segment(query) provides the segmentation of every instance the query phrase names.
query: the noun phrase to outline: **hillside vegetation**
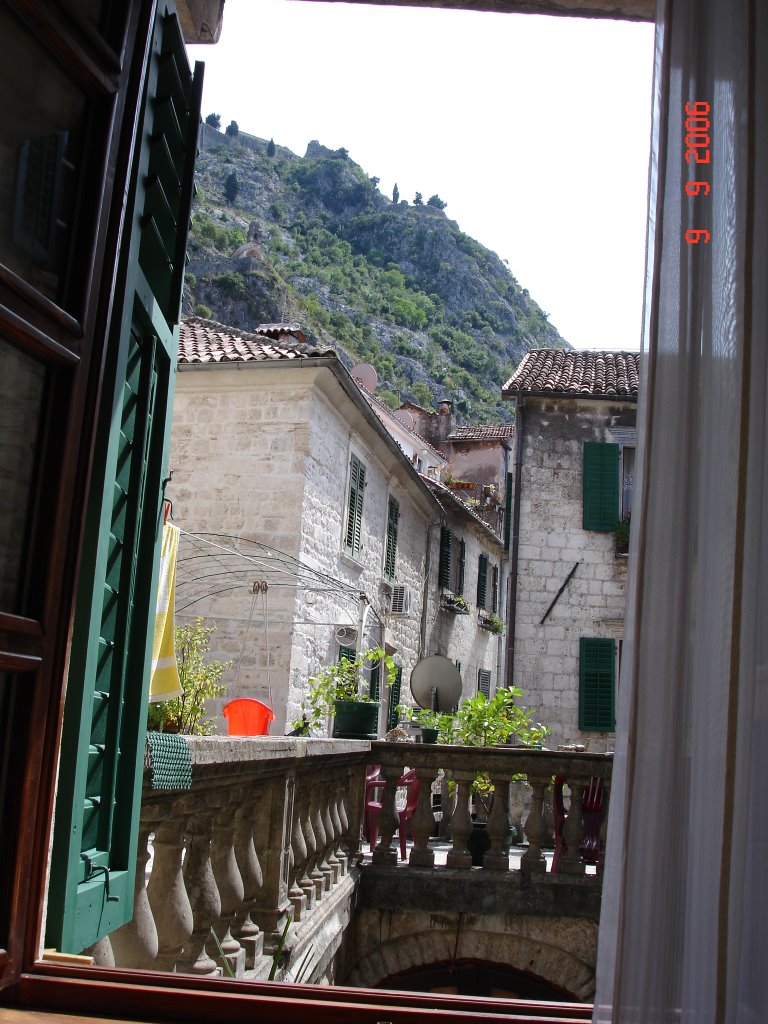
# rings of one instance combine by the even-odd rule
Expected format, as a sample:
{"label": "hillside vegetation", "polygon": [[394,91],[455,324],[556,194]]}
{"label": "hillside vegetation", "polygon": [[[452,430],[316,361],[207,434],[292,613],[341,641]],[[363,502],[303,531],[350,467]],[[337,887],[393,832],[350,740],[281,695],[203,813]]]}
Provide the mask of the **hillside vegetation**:
{"label": "hillside vegetation", "polygon": [[185,309],[249,331],[260,323],[282,320],[298,321],[314,343],[337,346],[346,363],[370,361],[379,373],[379,395],[393,405],[407,399],[429,406],[449,394],[459,416],[484,421],[510,418],[511,408],[500,400],[500,388],[529,348],[567,345],[532,298],[496,255],[468,236],[444,213],[437,195],[421,206],[384,197],[377,183],[342,151],[330,151],[313,141],[303,158],[269,141],[242,134],[225,135],[204,124],[197,170],[198,193],[192,220]]}

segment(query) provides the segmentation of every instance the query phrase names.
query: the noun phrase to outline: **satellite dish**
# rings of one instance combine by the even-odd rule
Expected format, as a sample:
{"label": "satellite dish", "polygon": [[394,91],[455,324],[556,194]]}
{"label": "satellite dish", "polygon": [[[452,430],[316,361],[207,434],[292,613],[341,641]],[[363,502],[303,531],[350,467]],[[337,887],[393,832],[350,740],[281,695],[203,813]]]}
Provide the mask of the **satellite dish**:
{"label": "satellite dish", "polygon": [[404,409],[399,409],[394,412],[394,417],[408,429],[413,430],[415,425],[415,421],[413,415],[408,411]]}
{"label": "satellite dish", "polygon": [[437,711],[445,713],[451,712],[460,700],[462,689],[461,674],[456,665],[445,656],[435,655],[423,659],[417,663],[411,674],[410,682],[411,692],[415,701],[421,708],[430,709],[434,706]]}
{"label": "satellite dish", "polygon": [[361,383],[366,390],[371,393],[375,393],[378,381],[377,374],[374,367],[367,363],[361,363],[354,366],[350,372],[352,377]]}

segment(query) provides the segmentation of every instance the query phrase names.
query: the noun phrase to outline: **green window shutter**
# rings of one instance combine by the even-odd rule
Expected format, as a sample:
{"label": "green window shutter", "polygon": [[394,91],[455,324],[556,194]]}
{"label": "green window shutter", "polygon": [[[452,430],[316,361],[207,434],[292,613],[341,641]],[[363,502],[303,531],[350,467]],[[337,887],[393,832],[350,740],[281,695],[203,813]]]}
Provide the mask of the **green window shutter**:
{"label": "green window shutter", "polygon": [[369,687],[369,694],[372,701],[378,701],[380,694],[380,663],[376,663],[371,669]]}
{"label": "green window shutter", "polygon": [[354,557],[359,557],[362,547],[362,532],[363,500],[366,470],[364,464],[353,454],[350,460],[350,483],[348,501],[347,527],[345,537],[345,549]]}
{"label": "green window shutter", "polygon": [[611,639],[581,637],[580,642],[579,673],[580,679],[579,702],[579,729],[586,731],[608,732],[615,730],[615,685],[616,641]]}
{"label": "green window shutter", "polygon": [[491,671],[486,669],[480,669],[478,672],[478,694],[482,693],[488,698],[490,698],[491,678]]}
{"label": "green window shutter", "polygon": [[506,479],[505,502],[504,509],[503,532],[505,549],[509,550],[511,538],[512,504],[513,473],[506,473]]}
{"label": "green window shutter", "polygon": [[458,596],[462,596],[464,592],[465,580],[466,556],[466,543],[462,537],[459,546],[459,557],[457,569],[455,593]]}
{"label": "green window shutter", "polygon": [[[170,415],[178,340],[178,318],[202,88],[202,65],[191,76],[177,19],[164,3],[156,20],[137,158],[136,190],[129,215],[121,269],[123,289],[115,298],[123,317],[116,315],[100,411],[99,449],[95,452],[84,538],[64,716],[48,902],[46,944],[65,952],[78,953],[131,919],[143,767],[146,711],[159,564],[162,491],[170,432]],[[177,176],[174,200],[178,229],[168,260],[159,270],[143,258],[145,228],[149,223],[153,160],[161,145],[173,155]],[[171,61],[180,71],[184,104],[179,104],[173,131],[161,124],[158,113],[171,87],[163,69]]]}
{"label": "green window shutter", "polygon": [[384,572],[386,577],[393,579],[395,575],[398,530],[399,514],[399,504],[396,499],[390,496],[388,503],[387,532],[386,537],[385,560]]}
{"label": "green window shutter", "polygon": [[438,583],[440,587],[450,588],[451,581],[452,541],[451,530],[445,526],[441,527],[438,575]]}
{"label": "green window shutter", "polygon": [[400,699],[402,679],[402,666],[397,668],[395,679],[390,689],[390,693],[388,707],[386,731],[388,732],[396,726],[398,721],[398,716],[396,708],[400,703]]}
{"label": "green window shutter", "polygon": [[619,516],[619,448],[617,444],[585,442],[583,450],[583,529],[592,531],[609,532],[615,530]]}
{"label": "green window shutter", "polygon": [[488,559],[484,553],[479,556],[478,568],[477,591],[477,607],[485,610],[487,597]]}
{"label": "green window shutter", "polygon": [[354,661],[356,657],[356,649],[346,646],[340,646],[339,651],[339,656],[338,661],[340,662],[343,660]]}
{"label": "green window shutter", "polygon": [[495,614],[498,612],[498,600],[499,578],[499,569],[497,565],[492,566],[491,604],[491,612]]}

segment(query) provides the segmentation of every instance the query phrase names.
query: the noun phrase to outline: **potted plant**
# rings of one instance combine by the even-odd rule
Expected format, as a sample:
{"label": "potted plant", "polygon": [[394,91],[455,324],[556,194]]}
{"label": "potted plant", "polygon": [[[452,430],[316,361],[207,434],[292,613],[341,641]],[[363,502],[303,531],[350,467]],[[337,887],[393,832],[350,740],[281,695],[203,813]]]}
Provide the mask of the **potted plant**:
{"label": "potted plant", "polygon": [[428,709],[417,709],[408,705],[397,705],[396,712],[407,720],[412,720],[421,726],[423,743],[446,743],[450,744],[453,740],[453,731],[454,715],[435,711]]}
{"label": "potted plant", "polygon": [[478,625],[479,624],[480,628],[484,629],[496,635],[502,635],[504,628],[504,623],[496,613],[488,613],[480,612]]}
{"label": "potted plant", "polygon": [[292,723],[298,734],[309,734],[313,729],[322,728],[328,716],[333,719],[333,736],[339,738],[375,739],[377,735],[378,716],[380,702],[371,698],[369,685],[363,678],[363,669],[368,665],[374,667],[377,663],[385,668],[385,683],[391,686],[397,676],[397,668],[393,659],[383,648],[378,647],[361,652],[354,660],[344,657],[337,663],[325,666],[318,674],[309,679],[310,689],[301,706],[301,718]]}
{"label": "potted plant", "polygon": [[441,608],[454,614],[470,614],[471,609],[468,603],[464,597],[460,595],[455,595],[448,593],[444,593],[441,602]]}

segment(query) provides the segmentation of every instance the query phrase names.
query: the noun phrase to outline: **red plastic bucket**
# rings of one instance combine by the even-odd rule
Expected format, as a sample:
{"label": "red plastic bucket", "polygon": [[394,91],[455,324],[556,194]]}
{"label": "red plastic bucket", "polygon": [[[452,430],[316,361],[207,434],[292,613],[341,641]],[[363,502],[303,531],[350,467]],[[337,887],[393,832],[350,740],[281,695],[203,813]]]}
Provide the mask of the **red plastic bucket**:
{"label": "red plastic bucket", "polygon": [[238,698],[229,702],[223,709],[223,714],[227,720],[228,734],[236,736],[257,736],[268,735],[270,726],[275,717],[274,713],[271,708],[259,700],[251,698]]}

